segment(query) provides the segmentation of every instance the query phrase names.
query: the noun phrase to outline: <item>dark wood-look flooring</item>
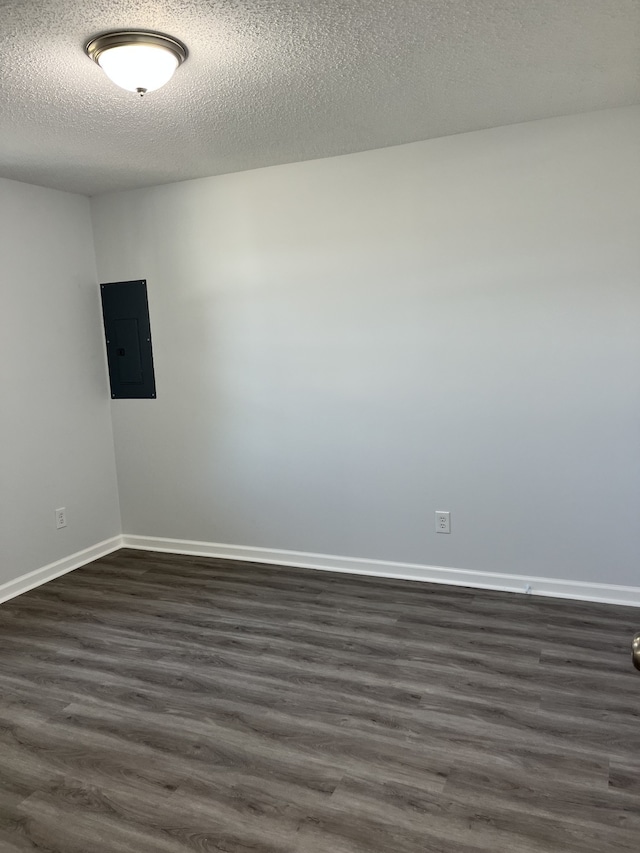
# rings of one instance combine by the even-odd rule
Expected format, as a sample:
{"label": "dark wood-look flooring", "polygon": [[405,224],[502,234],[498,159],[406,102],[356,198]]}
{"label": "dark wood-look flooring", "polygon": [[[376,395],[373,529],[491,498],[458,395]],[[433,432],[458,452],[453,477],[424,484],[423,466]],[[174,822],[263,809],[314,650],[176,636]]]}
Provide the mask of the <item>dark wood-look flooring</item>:
{"label": "dark wood-look flooring", "polygon": [[620,853],[640,850],[640,675],[631,668],[629,646],[640,619],[638,610],[438,586],[123,550],[0,606],[0,852],[5,853],[180,853],[187,850],[232,853]]}

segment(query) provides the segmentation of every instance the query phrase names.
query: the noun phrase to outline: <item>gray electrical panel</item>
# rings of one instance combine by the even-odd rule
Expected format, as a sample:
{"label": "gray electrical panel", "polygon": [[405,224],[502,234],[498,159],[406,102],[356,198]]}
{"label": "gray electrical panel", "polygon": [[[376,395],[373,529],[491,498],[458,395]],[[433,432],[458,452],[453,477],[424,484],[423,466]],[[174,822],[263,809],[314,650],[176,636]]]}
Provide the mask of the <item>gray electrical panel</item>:
{"label": "gray electrical panel", "polygon": [[156,394],[146,280],[100,284],[111,393],[112,398],[155,398]]}

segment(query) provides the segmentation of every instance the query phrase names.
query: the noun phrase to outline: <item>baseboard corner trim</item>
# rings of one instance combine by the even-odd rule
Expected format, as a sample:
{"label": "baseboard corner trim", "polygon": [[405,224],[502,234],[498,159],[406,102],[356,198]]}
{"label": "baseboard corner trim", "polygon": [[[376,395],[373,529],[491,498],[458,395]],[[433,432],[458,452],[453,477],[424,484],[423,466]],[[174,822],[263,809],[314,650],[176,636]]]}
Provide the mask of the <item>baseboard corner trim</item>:
{"label": "baseboard corner trim", "polygon": [[55,578],[72,571],[122,548],[123,536],[117,535],[91,546],[6,582],[0,585],[0,604],[39,586]]}
{"label": "baseboard corner trim", "polygon": [[490,590],[636,607],[640,607],[640,587],[633,587],[582,581],[479,571],[417,564],[358,558],[217,543],[125,534],[122,538],[122,547],[134,549],[266,564],[363,575],[401,580],[408,580]]}

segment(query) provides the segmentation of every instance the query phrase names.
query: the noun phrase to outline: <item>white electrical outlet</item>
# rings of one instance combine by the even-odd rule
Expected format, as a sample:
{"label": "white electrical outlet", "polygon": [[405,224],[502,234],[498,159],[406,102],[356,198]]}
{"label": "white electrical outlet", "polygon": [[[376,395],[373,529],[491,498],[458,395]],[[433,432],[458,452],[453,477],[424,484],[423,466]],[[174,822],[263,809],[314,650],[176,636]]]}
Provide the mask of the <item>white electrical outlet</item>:
{"label": "white electrical outlet", "polygon": [[436,511],[436,532],[449,534],[451,532],[450,525],[450,511]]}
{"label": "white electrical outlet", "polygon": [[59,529],[63,528],[67,526],[66,517],[66,508],[62,507],[55,510],[56,528]]}

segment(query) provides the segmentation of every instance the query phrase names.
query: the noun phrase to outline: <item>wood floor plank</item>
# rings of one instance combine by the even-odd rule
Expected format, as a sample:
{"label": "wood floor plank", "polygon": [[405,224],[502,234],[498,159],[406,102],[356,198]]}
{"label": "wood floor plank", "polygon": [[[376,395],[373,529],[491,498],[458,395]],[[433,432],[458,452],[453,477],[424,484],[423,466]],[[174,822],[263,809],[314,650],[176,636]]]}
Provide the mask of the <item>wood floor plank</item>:
{"label": "wood floor plank", "polygon": [[193,850],[250,853],[637,853],[640,834],[640,678],[629,665],[629,642],[640,621],[630,608],[237,562],[123,549],[0,606],[0,853],[186,853]]}

